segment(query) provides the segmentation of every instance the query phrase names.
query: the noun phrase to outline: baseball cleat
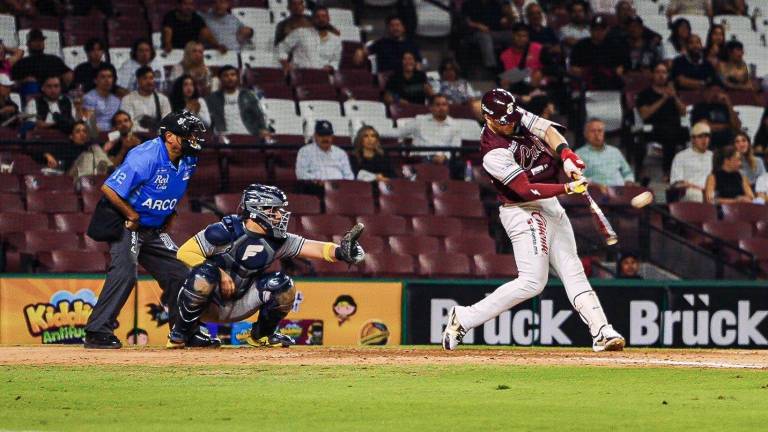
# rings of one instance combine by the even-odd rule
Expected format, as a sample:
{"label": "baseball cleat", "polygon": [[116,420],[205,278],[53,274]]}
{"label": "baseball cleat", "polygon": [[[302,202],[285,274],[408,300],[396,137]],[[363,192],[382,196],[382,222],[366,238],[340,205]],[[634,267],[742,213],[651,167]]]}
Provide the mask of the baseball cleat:
{"label": "baseball cleat", "polygon": [[275,333],[268,336],[264,336],[258,339],[255,339],[252,334],[245,340],[248,345],[256,347],[279,347],[286,348],[292,345],[296,345],[294,339],[288,336],[279,333]]}
{"label": "baseball cleat", "polygon": [[466,333],[466,331],[459,322],[456,313],[456,307],[452,307],[449,313],[448,323],[445,330],[442,335],[442,345],[444,350],[455,350],[458,345],[462,340]]}
{"label": "baseball cleat", "polygon": [[602,327],[598,335],[593,338],[593,351],[597,352],[608,351],[622,351],[625,345],[625,338],[617,332],[611,325],[607,325]]}
{"label": "baseball cleat", "polygon": [[178,333],[172,332],[169,335],[168,340],[165,347],[169,349],[192,348],[219,348],[221,345],[221,341],[217,338],[210,336],[204,329],[200,328],[197,332],[187,338]]}
{"label": "baseball cleat", "polygon": [[86,332],[86,335],[84,339],[84,348],[89,349],[120,349],[122,345],[119,339],[112,334],[100,333],[94,333]]}

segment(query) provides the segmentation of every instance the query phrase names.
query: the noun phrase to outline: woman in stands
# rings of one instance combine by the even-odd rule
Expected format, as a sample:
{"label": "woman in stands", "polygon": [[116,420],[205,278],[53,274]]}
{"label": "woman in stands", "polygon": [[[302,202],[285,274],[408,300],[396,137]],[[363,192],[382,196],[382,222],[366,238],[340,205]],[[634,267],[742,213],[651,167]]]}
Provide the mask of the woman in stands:
{"label": "woman in stands", "polygon": [[719,63],[726,60],[725,53],[725,31],[723,26],[718,24],[712,24],[707,36],[705,48],[705,57],[717,71]]}
{"label": "woman in stands", "polygon": [[707,177],[705,189],[705,201],[712,204],[724,204],[742,202],[749,203],[753,201],[754,197],[751,187],[746,177],[739,172],[742,162],[742,156],[733,145],[725,146],[720,152],[715,165],[716,169]]}
{"label": "woman in stands", "polygon": [[205,64],[204,59],[204,48],[201,43],[194,41],[190,41],[185,45],[183,58],[179,64],[174,65],[170,77],[171,80],[175,80],[185,74],[191,77],[200,91],[207,94],[218,89],[217,82],[214,82],[213,75]]}
{"label": "woman in stands", "polygon": [[195,114],[204,123],[206,127],[210,127],[211,123],[211,117],[205,100],[200,96],[194,81],[190,75],[185,74],[175,80],[172,89],[170,96],[170,101],[173,112],[181,111],[185,109]]}
{"label": "woman in stands", "polygon": [[404,104],[413,104],[424,105],[427,98],[435,93],[429,84],[425,73],[417,69],[417,65],[416,56],[411,51],[405,51],[402,57],[402,64],[401,69],[391,75],[387,81],[384,99],[387,104],[397,103]]}
{"label": "woman in stands", "polygon": [[671,34],[669,38],[663,42],[664,60],[672,61],[676,56],[684,54],[687,43],[691,35],[691,29],[690,22],[684,18],[680,18],[671,23]]}
{"label": "woman in stands", "polygon": [[381,146],[380,137],[376,129],[370,126],[363,126],[356,134],[354,140],[354,154],[351,160],[352,168],[357,180],[368,181],[384,181],[397,176],[391,161],[384,152]]}
{"label": "woman in stands", "polygon": [[443,60],[439,68],[440,78],[438,93],[444,94],[451,104],[467,104],[471,106],[475,115],[478,119],[482,119],[482,113],[480,107],[479,93],[473,88],[470,82],[464,79],[460,78],[460,68],[454,59],[450,58]]}
{"label": "woman in stands", "polygon": [[740,171],[742,175],[746,177],[750,185],[755,185],[758,177],[759,177],[766,172],[763,160],[757,157],[755,157],[749,135],[742,131],[740,131],[735,136],[733,144],[737,152],[741,155],[742,161]]}
{"label": "woman in stands", "polygon": [[718,68],[718,72],[725,87],[730,90],[746,90],[751,91],[756,89],[750,76],[750,70],[743,58],[744,54],[744,48],[742,43],[736,40],[732,40],[725,44],[725,54],[726,60],[719,63]]}

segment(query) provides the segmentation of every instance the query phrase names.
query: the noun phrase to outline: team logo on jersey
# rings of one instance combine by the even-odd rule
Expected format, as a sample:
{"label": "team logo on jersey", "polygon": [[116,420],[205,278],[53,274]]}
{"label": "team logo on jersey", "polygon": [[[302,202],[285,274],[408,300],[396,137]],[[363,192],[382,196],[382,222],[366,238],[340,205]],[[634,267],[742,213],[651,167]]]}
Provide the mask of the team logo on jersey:
{"label": "team logo on jersey", "polygon": [[157,190],[166,190],[168,186],[170,177],[168,173],[158,172],[153,181],[153,184]]}
{"label": "team logo on jersey", "polygon": [[506,105],[508,106],[507,107],[506,112],[508,114],[512,114],[515,110],[515,105],[514,103],[510,103]]}
{"label": "team logo on jersey", "polygon": [[242,261],[246,261],[249,258],[255,256],[264,250],[264,246],[262,245],[248,245],[245,249],[241,258]]}

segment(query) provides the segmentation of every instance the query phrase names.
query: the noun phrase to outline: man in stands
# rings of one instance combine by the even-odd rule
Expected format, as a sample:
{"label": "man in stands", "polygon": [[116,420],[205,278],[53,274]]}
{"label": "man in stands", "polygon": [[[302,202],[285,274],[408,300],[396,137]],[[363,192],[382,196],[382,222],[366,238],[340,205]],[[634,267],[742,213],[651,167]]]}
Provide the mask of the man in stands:
{"label": "man in stands", "polygon": [[27,36],[27,46],[29,55],[23,58],[14,64],[11,73],[11,78],[19,83],[34,81],[41,83],[49,76],[57,76],[61,77],[64,87],[68,87],[73,79],[72,71],[66,66],[60,57],[44,53],[45,47],[45,37],[40,29],[31,29]]}
{"label": "man in stands", "polygon": [[113,131],[119,132],[119,136],[106,142],[103,147],[109,158],[112,162],[114,166],[119,166],[123,161],[128,151],[141,144],[141,139],[133,133],[133,122],[129,114],[124,111],[118,111],[112,118]]}
{"label": "man in stands", "polygon": [[708,150],[711,130],[705,121],[694,124],[691,130],[691,147],[679,152],[673,160],[670,177],[670,188],[679,190],[682,194],[681,201],[688,201],[703,202],[703,193],[707,177],[712,172],[713,160],[713,152]]}
{"label": "man in stands", "polygon": [[633,185],[635,180],[634,174],[630,166],[619,149],[605,143],[605,125],[600,119],[589,119],[584,128],[584,136],[587,144],[579,149],[578,153],[586,165],[583,175],[588,179],[591,186],[595,186],[604,190],[608,187]]}
{"label": "man in stands", "polygon": [[66,96],[62,94],[61,79],[57,76],[50,76],[43,81],[41,94],[27,103],[25,111],[29,116],[34,116],[35,128],[45,129],[50,128],[55,128],[67,134],[71,130],[76,118],[78,117],[76,108],[73,102]]}
{"label": "man in stands", "polygon": [[212,48],[225,52],[227,48],[217,41],[201,16],[196,12],[194,0],[177,0],[177,8],[167,13],[163,19],[162,24],[162,44],[164,52],[169,52],[173,49],[183,49],[189,41],[198,41],[203,43]]}
{"label": "man in stands", "polygon": [[120,99],[113,94],[112,90],[114,82],[114,75],[112,71],[111,65],[103,65],[98,69],[95,81],[95,88],[86,94],[83,99],[83,114],[87,121],[94,121],[96,128],[100,131],[108,131],[111,126],[111,119],[118,110],[120,106]]}
{"label": "man in stands", "polygon": [[304,0],[289,0],[287,6],[289,12],[289,16],[278,23],[275,29],[275,46],[281,42],[293,31],[300,28],[309,28],[313,26],[312,21],[305,13],[305,9]]}
{"label": "man in stands", "polygon": [[688,40],[685,54],[680,55],[673,60],[671,71],[671,76],[679,90],[701,90],[711,84],[719,84],[720,81],[714,68],[710,62],[704,57],[704,51],[701,39],[698,35],[692,34]]}
{"label": "man in stands", "polygon": [[710,143],[713,148],[720,149],[727,145],[731,144],[734,136],[734,131],[741,130],[741,123],[737,114],[734,109],[728,94],[718,85],[713,84],[706,87],[704,91],[704,100],[694,105],[690,117],[691,124],[695,124],[701,121],[706,121],[711,131],[711,139]]}
{"label": "man in stands", "polygon": [[295,68],[324,69],[330,73],[338,69],[342,53],[342,47],[341,38],[332,31],[328,9],[319,5],[315,10],[312,17],[313,27],[306,27],[297,29],[290,34],[277,47],[279,59],[286,73]]}
{"label": "man in stands", "polygon": [[135,120],[133,127],[135,132],[145,132],[157,130],[160,120],[171,112],[171,108],[169,100],[164,94],[157,92],[155,86],[154,71],[148,66],[142,66],[135,73],[138,84],[138,89],[125,96],[122,100],[120,109],[126,112],[131,118]]}
{"label": "man in stands", "polygon": [[560,41],[568,48],[573,47],[579,40],[590,37],[590,30],[588,14],[589,7],[585,0],[577,0],[569,5],[569,14],[570,16],[569,23],[560,28]]}
{"label": "man in stands", "polygon": [[99,38],[91,38],[85,43],[84,48],[87,57],[87,61],[80,64],[75,68],[73,86],[81,85],[84,92],[90,92],[95,86],[95,80],[98,69],[103,66],[107,66],[111,68],[112,72],[116,76],[115,68],[109,63],[102,60],[105,53],[105,45]]}
{"label": "man in stands", "polygon": [[[133,91],[137,89],[137,81],[135,73],[141,66],[148,66],[157,71],[162,71],[162,67],[154,61],[156,54],[152,45],[147,39],[141,38],[133,42],[130,53],[130,59],[126,60],[121,66],[117,74],[117,82],[118,86],[128,91]],[[156,79],[163,77],[155,77]]]}
{"label": "man in stands", "polygon": [[[447,98],[441,94],[436,94],[430,98],[430,113],[417,116],[398,129],[401,138],[411,138],[413,147],[461,147],[461,129],[454,119],[448,115],[449,111],[449,104]],[[450,152],[418,152],[437,164],[445,164],[450,158]]]}
{"label": "man in stands", "polygon": [[376,56],[377,72],[391,72],[400,68],[403,54],[407,52],[413,53],[416,59],[417,63],[421,63],[422,59],[418,45],[412,40],[407,37],[406,28],[401,18],[397,16],[391,16],[386,19],[388,35],[375,41],[365,49],[365,53],[357,53],[358,56],[364,57],[364,54],[372,54]]}
{"label": "man in stands", "polygon": [[315,125],[315,131],[312,142],[308,143],[299,150],[296,161],[296,177],[300,180],[318,181],[333,180],[353,180],[354,176],[347,153],[333,144],[334,132],[332,124],[325,120],[318,120]]}
{"label": "man in stands", "polygon": [[486,68],[495,69],[497,65],[495,50],[496,43],[506,47],[511,41],[512,35],[509,29],[516,21],[508,3],[497,0],[475,0],[463,2],[461,12],[467,31],[467,40],[479,48],[483,64]]}
{"label": "man in stands", "polygon": [[248,43],[251,39],[254,33],[253,29],[245,25],[236,17],[230,11],[231,4],[230,0],[216,0],[210,12],[202,14],[207,26],[215,39],[228,50],[240,51],[242,45]]}
{"label": "man in stands", "polygon": [[240,80],[238,70],[229,64],[219,69],[219,76],[221,88],[207,97],[205,101],[209,109],[212,126],[218,133],[230,134],[251,135],[266,139],[270,137],[264,114],[261,110],[258,99],[252,91],[240,88]]}
{"label": "man in stands", "polygon": [[622,84],[620,78],[623,73],[623,66],[624,54],[621,46],[606,39],[608,26],[604,17],[597,16],[592,19],[590,29],[590,37],[581,40],[572,48],[570,66],[568,73],[572,76],[582,79],[587,89],[608,90],[620,89]]}

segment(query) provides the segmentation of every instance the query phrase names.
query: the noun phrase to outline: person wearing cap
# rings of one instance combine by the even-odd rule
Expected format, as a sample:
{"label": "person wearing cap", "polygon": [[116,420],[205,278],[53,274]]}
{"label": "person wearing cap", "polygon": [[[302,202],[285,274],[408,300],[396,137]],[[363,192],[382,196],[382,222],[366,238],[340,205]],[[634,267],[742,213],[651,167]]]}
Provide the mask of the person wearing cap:
{"label": "person wearing cap", "polygon": [[711,129],[707,123],[702,121],[695,124],[691,130],[691,146],[675,155],[672,163],[670,177],[670,188],[682,193],[681,201],[704,202],[704,192],[707,176],[712,172],[713,160],[713,153],[708,149],[710,140]]}
{"label": "person wearing cap", "polygon": [[312,142],[305,145],[298,151],[296,162],[296,176],[298,180],[318,181],[333,180],[353,180],[354,176],[347,153],[333,143],[334,133],[333,126],[328,120],[318,120],[315,124],[315,131]]}
{"label": "person wearing cap", "polygon": [[[159,136],[143,143],[129,152],[123,162],[105,182],[101,188],[104,197],[95,211],[87,234],[96,240],[109,241],[111,260],[104,285],[86,325],[85,348],[118,349],[123,345],[113,333],[117,317],[130,294],[137,280],[137,267],[139,263],[157,280],[163,291],[163,298],[172,314],[169,325],[175,322],[175,299],[187,273],[187,267],[176,258],[177,247],[166,232],[176,215],[175,208],[184,195],[191,177],[194,173],[202,140],[197,136],[206,130],[203,123],[191,113],[183,111],[169,114],[161,120]],[[106,234],[103,228],[116,218],[121,222]],[[94,238],[94,226],[101,227],[98,238]]]}
{"label": "person wearing cap", "polygon": [[27,47],[29,55],[16,62],[11,71],[11,79],[18,82],[27,82],[34,81],[41,83],[49,76],[61,76],[65,88],[68,88],[73,79],[73,74],[60,57],[44,53],[45,47],[45,37],[40,29],[31,29],[27,36]]}
{"label": "person wearing cap", "polygon": [[217,133],[228,134],[251,135],[267,140],[271,135],[267,127],[265,116],[261,109],[257,96],[250,90],[241,88],[238,70],[234,66],[226,65],[219,70],[220,89],[214,92],[204,99],[210,113],[212,127]]}
{"label": "person wearing cap", "polygon": [[0,74],[0,123],[3,123],[15,116],[19,113],[19,107],[10,97],[11,90],[14,83],[10,79],[7,74]]}
{"label": "person wearing cap", "polygon": [[573,48],[570,59],[569,75],[583,80],[587,89],[612,90],[621,88],[622,83],[620,77],[623,73],[624,54],[621,46],[607,39],[608,24],[603,16],[597,16],[592,19],[590,27],[590,37],[580,40]]}

